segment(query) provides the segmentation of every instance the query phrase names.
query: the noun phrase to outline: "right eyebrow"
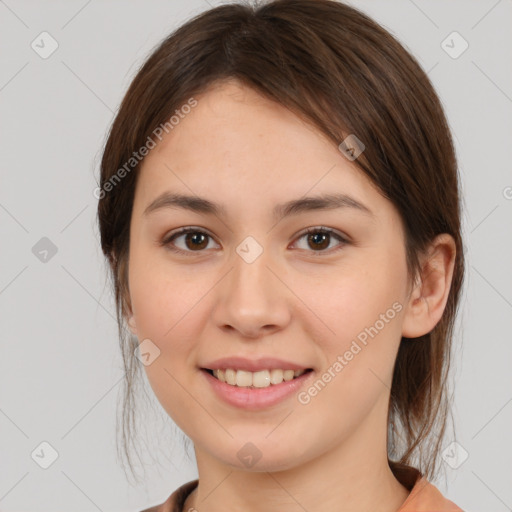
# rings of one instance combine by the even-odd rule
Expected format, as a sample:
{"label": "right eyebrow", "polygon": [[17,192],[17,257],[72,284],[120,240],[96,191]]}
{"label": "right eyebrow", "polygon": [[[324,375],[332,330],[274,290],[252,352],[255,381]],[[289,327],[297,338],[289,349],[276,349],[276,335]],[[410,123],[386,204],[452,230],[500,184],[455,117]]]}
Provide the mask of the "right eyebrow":
{"label": "right eyebrow", "polygon": [[147,206],[142,214],[146,215],[154,211],[164,208],[178,208],[187,209],[199,213],[214,215],[218,216],[226,214],[225,209],[221,206],[207,199],[196,196],[191,196],[166,192],[165,192],[160,195]]}

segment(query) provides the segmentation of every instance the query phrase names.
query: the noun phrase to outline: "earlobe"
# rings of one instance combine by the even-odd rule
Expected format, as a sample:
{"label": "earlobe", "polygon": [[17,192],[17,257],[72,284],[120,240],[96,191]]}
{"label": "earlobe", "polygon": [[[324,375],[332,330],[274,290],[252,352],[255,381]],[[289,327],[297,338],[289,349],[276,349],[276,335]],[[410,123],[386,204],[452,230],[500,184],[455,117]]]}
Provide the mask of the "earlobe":
{"label": "earlobe", "polygon": [[127,318],[127,324],[131,332],[136,336],[137,336],[137,332],[136,323],[133,314],[130,314]]}
{"label": "earlobe", "polygon": [[131,302],[129,298],[124,300],[123,307],[124,317],[129,328],[132,333],[136,336],[137,336],[137,328],[136,323],[132,309]]}
{"label": "earlobe", "polygon": [[453,274],[456,251],[455,242],[449,234],[445,233],[437,236],[431,244],[427,253],[422,259],[421,273],[412,290],[405,310],[402,328],[402,336],[409,338],[416,338],[432,331],[442,317],[448,298]]}
{"label": "earlobe", "polygon": [[122,310],[124,319],[129,328],[133,335],[137,336],[137,328],[133,312],[131,300],[129,293],[125,290],[122,294]]}

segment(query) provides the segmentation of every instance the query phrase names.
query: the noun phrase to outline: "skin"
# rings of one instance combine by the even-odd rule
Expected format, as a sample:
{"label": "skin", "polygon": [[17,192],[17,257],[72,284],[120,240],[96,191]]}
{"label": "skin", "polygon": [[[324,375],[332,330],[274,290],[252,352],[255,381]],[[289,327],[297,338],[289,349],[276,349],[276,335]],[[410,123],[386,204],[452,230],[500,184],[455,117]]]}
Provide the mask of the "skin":
{"label": "skin", "polygon": [[[393,368],[401,336],[414,338],[430,331],[440,319],[447,300],[456,248],[450,235],[439,235],[423,258],[423,279],[414,286],[407,273],[404,234],[400,217],[395,208],[336,146],[309,123],[232,79],[216,85],[197,98],[198,104],[144,159],[136,190],[130,229],[128,324],[139,340],[150,339],[162,352],[145,370],[157,398],[173,420],[194,442],[200,485],[188,498],[184,508],[210,512],[231,510],[260,511],[361,511],[390,512],[398,510],[410,492],[397,481],[387,464],[387,414]],[[255,358],[264,355],[285,359],[314,369],[313,383],[348,349],[361,331],[372,325],[397,301],[403,307],[308,404],[300,404],[295,395],[270,408],[253,412],[228,405],[216,397],[199,368],[208,361],[231,355]],[[307,211],[275,222],[270,215],[275,204],[302,197],[335,192],[346,193],[371,209],[373,217],[353,208]],[[201,196],[225,206],[226,215],[208,215],[174,207],[162,208],[145,215],[144,210],[163,191]],[[179,255],[160,243],[172,232],[190,225],[209,234],[199,250],[182,234],[173,244],[187,252]],[[264,252],[250,265],[235,250],[248,235],[255,238]],[[343,244],[334,235],[323,244],[300,234],[306,227],[329,227],[349,240]],[[248,469],[236,454],[250,440],[263,455],[257,464]]]}

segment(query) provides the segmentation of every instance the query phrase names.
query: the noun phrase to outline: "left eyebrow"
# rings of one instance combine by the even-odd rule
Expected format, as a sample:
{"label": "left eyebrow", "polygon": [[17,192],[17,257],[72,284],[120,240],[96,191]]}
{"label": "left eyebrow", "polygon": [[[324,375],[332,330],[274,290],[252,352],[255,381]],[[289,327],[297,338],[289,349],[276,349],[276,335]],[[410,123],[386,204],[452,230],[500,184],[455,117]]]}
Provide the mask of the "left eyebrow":
{"label": "left eyebrow", "polygon": [[[275,206],[272,213],[274,220],[280,220],[285,217],[298,214],[309,211],[320,210],[326,210],[342,208],[352,208],[372,218],[376,218],[374,214],[365,204],[346,194],[323,194],[323,195],[301,198],[289,201]],[[146,215],[161,208],[171,208],[176,207],[190,210],[199,213],[219,216],[226,215],[226,211],[225,207],[202,197],[165,192],[160,195],[147,206],[142,214]]]}
{"label": "left eyebrow", "polygon": [[279,220],[290,215],[298,214],[307,211],[336,209],[341,208],[351,208],[359,211],[375,219],[374,213],[364,204],[352,197],[346,194],[325,194],[317,196],[307,197],[289,201],[285,203],[276,206],[273,211],[274,220]]}

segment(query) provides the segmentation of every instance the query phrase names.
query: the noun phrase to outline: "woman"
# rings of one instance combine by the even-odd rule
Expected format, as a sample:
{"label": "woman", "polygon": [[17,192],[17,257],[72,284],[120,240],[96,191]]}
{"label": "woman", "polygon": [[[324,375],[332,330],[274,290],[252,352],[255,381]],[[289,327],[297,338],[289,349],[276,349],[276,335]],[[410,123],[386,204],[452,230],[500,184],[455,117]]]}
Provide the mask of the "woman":
{"label": "woman", "polygon": [[[138,368],[143,367],[155,395],[167,413],[194,443],[199,478],[180,487],[162,504],[144,511],[294,510],[461,511],[429,482],[436,474],[450,407],[446,393],[452,332],[464,271],[456,158],[445,116],[431,83],[414,58],[388,32],[353,7],[327,0],[278,0],[256,7],[234,4],[213,8],[183,25],[160,44],[135,76],[115,119],[102,157],[98,212],[102,247],[112,271],[127,378],[125,416],[130,418],[133,383]],[[133,336],[124,336],[126,324]],[[129,420],[123,433],[129,437]]]}

